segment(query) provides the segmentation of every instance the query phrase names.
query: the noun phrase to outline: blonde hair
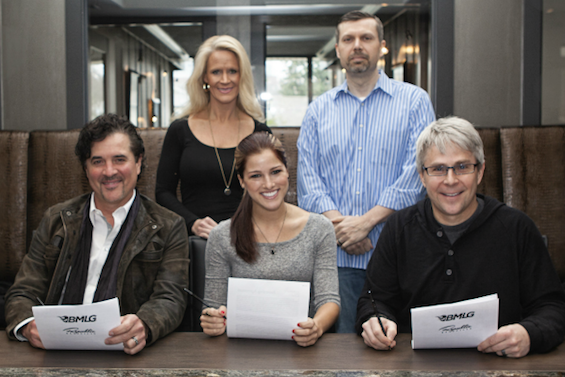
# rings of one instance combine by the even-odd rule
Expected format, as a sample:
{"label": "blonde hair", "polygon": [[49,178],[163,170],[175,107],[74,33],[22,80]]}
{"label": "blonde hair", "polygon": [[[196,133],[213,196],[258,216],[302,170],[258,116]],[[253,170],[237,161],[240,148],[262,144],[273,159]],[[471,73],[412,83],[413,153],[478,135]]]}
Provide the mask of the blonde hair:
{"label": "blonde hair", "polygon": [[261,107],[255,95],[254,85],[251,67],[248,56],[240,42],[236,39],[227,35],[209,37],[199,48],[195,57],[194,70],[187,83],[187,91],[190,99],[189,104],[179,117],[180,118],[200,112],[208,106],[210,99],[209,92],[204,91],[203,86],[204,83],[203,78],[206,72],[209,56],[215,51],[229,51],[235,54],[238,60],[240,73],[239,92],[237,100],[237,107],[248,115],[257,120],[262,122],[266,121]]}

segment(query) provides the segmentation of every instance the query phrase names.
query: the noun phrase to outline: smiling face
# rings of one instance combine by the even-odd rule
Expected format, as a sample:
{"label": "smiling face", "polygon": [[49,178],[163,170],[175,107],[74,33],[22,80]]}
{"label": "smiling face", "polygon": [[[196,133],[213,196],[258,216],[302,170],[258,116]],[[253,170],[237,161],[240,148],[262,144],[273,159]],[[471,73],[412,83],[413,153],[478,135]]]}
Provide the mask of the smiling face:
{"label": "smiling face", "polygon": [[279,209],[283,203],[289,186],[289,175],[287,170],[282,161],[280,161],[272,150],[265,149],[259,153],[251,155],[247,157],[243,177],[238,176],[241,185],[246,191],[253,201],[253,211],[262,209],[270,211]]}
{"label": "smiling face", "polygon": [[104,139],[100,141],[92,143],[91,150],[91,157],[86,160],[85,165],[86,176],[94,192],[94,196],[96,207],[102,211],[105,216],[112,213],[118,208],[126,203],[131,197],[137,182],[137,177],[140,173],[141,167],[142,155],[136,160],[131,150],[129,137],[125,134],[120,132],[116,132],[109,135]]}
{"label": "smiling face", "polygon": [[[484,173],[485,163],[477,167],[473,173],[461,175],[455,175],[453,169],[449,169],[447,176],[429,176],[427,172],[423,169],[420,173],[420,178],[432,203],[433,213],[437,221],[441,224],[451,226],[461,224],[472,216],[478,205],[476,198],[477,187],[480,183]],[[477,163],[473,153],[461,148],[455,144],[450,144],[443,155],[435,145],[427,151],[424,161],[424,167],[441,165],[449,167],[464,163],[469,163],[473,164]]]}
{"label": "smiling face", "polygon": [[343,22],[338,26],[339,30],[339,39],[336,44],[336,52],[337,56],[340,60],[342,67],[345,68],[348,74],[356,74],[375,71],[381,55],[381,50],[385,45],[385,41],[380,41],[378,36],[376,20],[369,18],[359,20]]}
{"label": "smiling face", "polygon": [[239,88],[240,74],[239,65],[237,57],[233,52],[225,50],[218,50],[211,53],[208,59],[207,64],[206,71],[203,78],[204,83],[209,84],[210,100],[225,104],[236,101],[239,93]]}

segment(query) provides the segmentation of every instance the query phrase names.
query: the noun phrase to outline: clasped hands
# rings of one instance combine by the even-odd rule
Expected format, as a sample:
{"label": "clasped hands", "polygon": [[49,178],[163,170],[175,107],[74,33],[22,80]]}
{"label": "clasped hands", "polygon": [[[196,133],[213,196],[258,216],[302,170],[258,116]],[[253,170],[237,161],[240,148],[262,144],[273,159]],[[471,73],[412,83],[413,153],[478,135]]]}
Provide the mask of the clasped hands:
{"label": "clasped hands", "polygon": [[332,219],[336,236],[337,243],[343,250],[352,255],[358,255],[363,254],[372,250],[373,246],[371,241],[367,236],[372,227],[362,216],[339,216]]}
{"label": "clasped hands", "polygon": [[[524,327],[519,324],[512,324],[500,327],[496,333],[479,344],[477,348],[479,352],[488,353],[495,353],[500,356],[505,356],[511,358],[520,358],[527,355],[530,349],[530,340],[529,335]],[[378,350],[389,350],[395,347],[396,343],[395,338],[397,334],[397,326],[395,322],[382,317],[381,320],[388,336],[385,336],[376,317],[372,317],[362,325],[363,330],[362,335],[365,344]]]}
{"label": "clasped hands", "polygon": [[[145,347],[146,343],[147,333],[143,321],[134,314],[127,314],[129,315],[122,316],[120,325],[110,330],[109,337],[105,339],[105,344],[109,345],[123,343],[125,353],[132,355],[137,353]],[[22,328],[21,333],[30,343],[33,347],[45,349],[38,332],[35,320],[34,319]],[[137,344],[133,338],[133,337],[137,338]]]}
{"label": "clasped hands", "polygon": [[207,216],[207,217],[201,219],[197,219],[192,225],[191,230],[193,234],[205,239],[208,239],[209,235],[212,229],[218,225],[213,219]]}
{"label": "clasped hands", "polygon": [[[224,333],[226,329],[226,321],[227,307],[222,305],[218,309],[210,308],[203,309],[200,319],[201,325],[205,334],[212,336],[218,336]],[[314,319],[308,317],[308,319],[297,324],[297,328],[293,329],[293,335],[290,336],[298,345],[305,347],[313,345],[322,336],[323,332],[322,328],[318,325]]]}

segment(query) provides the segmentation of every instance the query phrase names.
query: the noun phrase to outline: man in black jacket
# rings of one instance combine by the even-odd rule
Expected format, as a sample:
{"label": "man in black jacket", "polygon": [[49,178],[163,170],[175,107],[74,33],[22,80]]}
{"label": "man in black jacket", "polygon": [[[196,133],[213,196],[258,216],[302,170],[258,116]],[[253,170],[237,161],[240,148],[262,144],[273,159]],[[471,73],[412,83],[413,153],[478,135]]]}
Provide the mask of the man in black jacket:
{"label": "man in black jacket", "polygon": [[[478,350],[485,353],[496,352],[499,356],[522,357],[531,352],[547,352],[561,343],[565,332],[565,292],[559,281],[540,233],[532,220],[523,213],[489,197],[477,194],[477,186],[481,182],[485,168],[483,145],[479,135],[470,123],[457,117],[439,119],[426,128],[418,139],[416,162],[420,178],[427,191],[428,198],[389,217],[367,269],[367,277],[363,293],[358,302],[356,329],[363,337],[366,344],[376,349],[391,349],[396,345],[394,338],[398,332],[410,332],[410,308],[454,302],[497,293],[499,298],[499,329],[496,333],[479,344]],[[376,315],[380,316],[387,335],[383,333]]]}

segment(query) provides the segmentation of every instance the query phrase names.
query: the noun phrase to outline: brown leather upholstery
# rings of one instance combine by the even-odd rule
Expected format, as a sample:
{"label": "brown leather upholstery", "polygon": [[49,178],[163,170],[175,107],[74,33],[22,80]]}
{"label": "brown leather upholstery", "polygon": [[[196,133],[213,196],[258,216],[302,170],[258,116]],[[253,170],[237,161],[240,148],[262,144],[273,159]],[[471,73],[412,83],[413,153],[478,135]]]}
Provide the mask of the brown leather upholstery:
{"label": "brown leather upholstery", "polygon": [[300,130],[298,127],[273,127],[272,129],[273,135],[277,137],[280,140],[284,147],[286,152],[290,184],[288,192],[285,198],[286,202],[297,205],[297,174],[298,152],[296,145]]}
{"label": "brown leather upholstery", "polygon": [[5,131],[0,131],[0,177],[0,210],[2,214],[0,218],[0,281],[12,281],[19,269],[22,260],[26,252],[26,232],[28,149],[29,132]]}
{"label": "brown leather upholstery", "polygon": [[502,165],[502,174],[504,189],[504,202],[508,205],[521,210],[531,217],[538,227],[541,233],[548,237],[549,252],[561,279],[565,279],[565,165],[565,127],[518,127],[501,129]]}
{"label": "brown leather upholstery", "polygon": [[495,198],[500,201],[503,201],[502,175],[501,158],[500,129],[490,129],[482,128],[477,130],[483,142],[484,146],[486,169],[481,183],[478,187],[478,192]]}
{"label": "brown leather upholstery", "polygon": [[71,131],[35,131],[30,133],[28,196],[28,216],[27,227],[29,231],[27,236],[28,240],[28,246],[31,239],[32,231],[37,228],[46,209],[56,204],[90,191],[90,187],[83,170],[74,152],[79,133],[79,129]]}
{"label": "brown leather upholstery", "polygon": [[167,129],[139,129],[139,133],[144,142],[146,157],[146,165],[138,181],[137,186],[139,192],[155,201],[155,188],[157,168],[161,154],[163,141],[167,131]]}

